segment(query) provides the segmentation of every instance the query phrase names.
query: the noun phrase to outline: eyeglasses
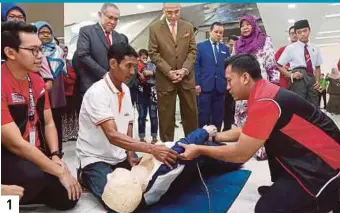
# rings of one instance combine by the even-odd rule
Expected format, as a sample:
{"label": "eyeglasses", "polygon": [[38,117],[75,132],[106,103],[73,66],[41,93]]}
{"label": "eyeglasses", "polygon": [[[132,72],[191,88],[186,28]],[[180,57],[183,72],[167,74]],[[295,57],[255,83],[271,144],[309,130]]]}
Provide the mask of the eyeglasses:
{"label": "eyeglasses", "polygon": [[31,48],[23,47],[19,47],[19,49],[27,50],[31,51],[32,55],[36,57],[37,57],[40,52],[42,52],[42,47],[36,48]]}
{"label": "eyeglasses", "polygon": [[110,20],[111,21],[117,22],[121,19],[119,17],[109,16],[102,12],[102,13],[106,19]]}
{"label": "eyeglasses", "polygon": [[23,16],[18,15],[20,16],[18,16],[14,15],[10,14],[12,15],[7,16],[7,20],[20,20],[24,21],[25,19],[25,17]]}

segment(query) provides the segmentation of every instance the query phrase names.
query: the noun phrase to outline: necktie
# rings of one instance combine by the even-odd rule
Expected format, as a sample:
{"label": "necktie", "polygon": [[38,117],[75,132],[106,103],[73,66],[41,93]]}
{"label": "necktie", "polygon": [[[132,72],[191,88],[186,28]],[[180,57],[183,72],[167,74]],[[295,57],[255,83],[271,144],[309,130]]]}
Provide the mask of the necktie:
{"label": "necktie", "polygon": [[310,73],[308,74],[313,75],[313,68],[311,58],[309,52],[307,48],[308,45],[305,45],[304,50],[305,59],[306,63],[306,69],[307,73]]}
{"label": "necktie", "polygon": [[104,33],[106,34],[106,38],[109,48],[112,44],[111,43],[110,37],[110,33],[108,32]]}
{"label": "necktie", "polygon": [[170,23],[171,29],[171,33],[174,40],[175,42],[176,40],[176,34],[175,29],[176,23]]}
{"label": "necktie", "polygon": [[215,63],[217,63],[218,55],[217,43],[215,42],[213,43],[214,49],[213,53],[214,52]]}

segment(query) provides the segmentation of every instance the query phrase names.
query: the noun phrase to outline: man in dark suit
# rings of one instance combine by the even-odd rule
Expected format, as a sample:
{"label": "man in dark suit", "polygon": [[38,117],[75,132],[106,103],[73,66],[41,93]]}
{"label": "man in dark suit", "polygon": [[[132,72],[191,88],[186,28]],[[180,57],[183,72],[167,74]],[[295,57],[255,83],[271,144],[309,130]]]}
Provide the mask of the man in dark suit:
{"label": "man in dark suit", "polygon": [[224,98],[226,91],[226,84],[224,68],[224,60],[230,56],[229,49],[225,44],[221,43],[223,36],[224,29],[222,24],[219,22],[214,22],[210,28],[210,38],[207,40],[202,42],[197,45],[198,52],[195,65],[196,92],[198,96],[199,126],[200,128],[207,124],[215,125],[219,132],[221,129],[224,111]]}
{"label": "man in dark suit", "polygon": [[96,24],[82,27],[79,32],[79,36],[77,44],[77,49],[74,56],[74,60],[77,62],[77,66],[80,80],[80,94],[84,95],[88,88],[94,83],[101,79],[108,70],[108,63],[107,54],[109,46],[114,45],[120,42],[128,43],[128,39],[126,36],[115,31],[114,30],[117,25],[120,16],[120,12],[118,8],[115,4],[109,3],[104,3],[99,13],[100,21]]}
{"label": "man in dark suit", "polygon": [[196,58],[197,51],[193,27],[190,23],[180,20],[180,4],[164,4],[163,10],[165,18],[152,24],[149,29],[149,53],[151,61],[156,65],[156,86],[159,110],[160,137],[163,142],[168,141],[174,141],[174,135],[175,120],[176,98],[179,94],[182,123],[185,135],[187,135],[198,127],[197,106],[195,91],[195,80],[193,70],[194,63]]}

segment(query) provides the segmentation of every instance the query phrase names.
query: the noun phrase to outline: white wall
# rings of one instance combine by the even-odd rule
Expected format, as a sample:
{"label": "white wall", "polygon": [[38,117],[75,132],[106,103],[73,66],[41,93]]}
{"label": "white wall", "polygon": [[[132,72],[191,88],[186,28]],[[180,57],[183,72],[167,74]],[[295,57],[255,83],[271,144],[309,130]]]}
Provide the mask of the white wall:
{"label": "white wall", "polygon": [[322,56],[323,60],[323,64],[321,67],[321,72],[325,74],[331,72],[331,70],[333,67],[337,67],[337,64],[339,60],[340,56],[340,45],[332,45],[334,46],[329,46],[321,47],[320,49]]}

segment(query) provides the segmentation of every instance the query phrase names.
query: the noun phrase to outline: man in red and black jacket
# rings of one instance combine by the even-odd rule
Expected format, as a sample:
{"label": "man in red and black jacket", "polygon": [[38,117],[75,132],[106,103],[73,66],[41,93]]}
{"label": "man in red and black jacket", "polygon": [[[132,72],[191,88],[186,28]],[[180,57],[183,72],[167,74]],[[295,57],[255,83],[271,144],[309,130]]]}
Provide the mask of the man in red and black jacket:
{"label": "man in red and black jacket", "polygon": [[1,180],[2,188],[5,186],[18,186],[23,188],[24,193],[6,192],[7,194],[18,195],[21,199],[19,204],[45,204],[50,207],[59,210],[65,210],[73,208],[76,204],[81,194],[81,189],[79,184],[71,174],[66,165],[61,159],[62,155],[59,152],[57,134],[53,119],[48,96],[44,82],[37,73],[40,68],[43,56],[41,50],[41,42],[35,34],[37,30],[34,26],[25,23],[12,21],[1,24],[1,54],[4,58],[5,62],[1,67],[1,174]]}
{"label": "man in red and black jacket", "polygon": [[273,157],[267,160],[280,164],[281,169],[275,171],[276,180],[267,192],[259,200],[255,208],[255,213],[272,213],[276,212],[293,213],[318,212],[328,212],[335,209],[339,202],[340,176],[340,131],[334,122],[316,107],[296,94],[262,79],[261,70],[256,58],[248,54],[242,54],[231,58],[226,65],[226,75],[228,83],[228,90],[235,100],[248,100],[247,120],[243,128],[235,128],[229,131],[216,134],[215,141],[221,142],[226,141],[239,141],[234,144],[221,147],[211,147],[195,145],[182,145],[187,150],[181,155],[181,159],[192,159],[200,155],[204,155],[229,162],[246,162],[264,145],[268,153]]}

